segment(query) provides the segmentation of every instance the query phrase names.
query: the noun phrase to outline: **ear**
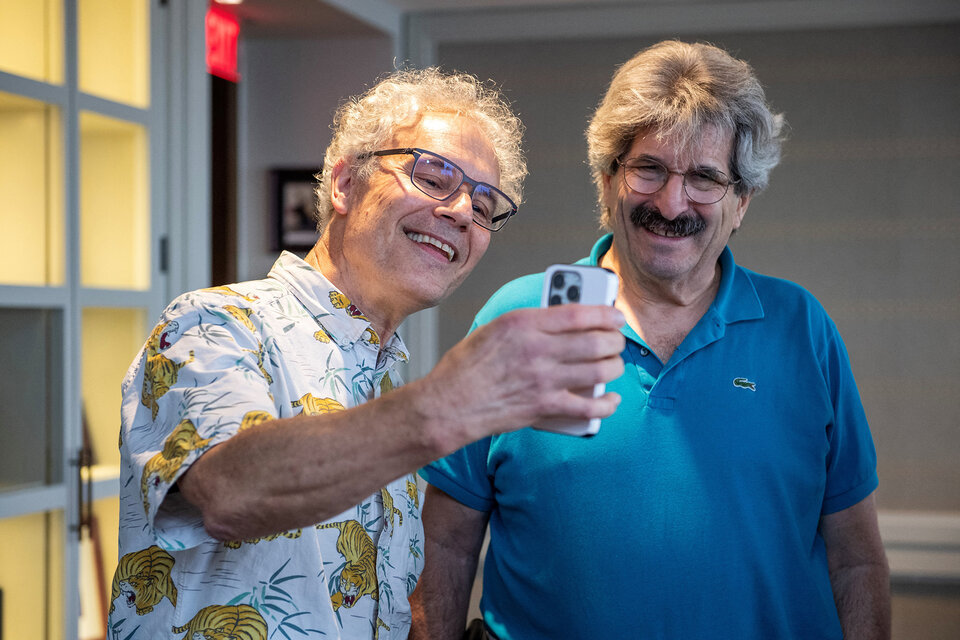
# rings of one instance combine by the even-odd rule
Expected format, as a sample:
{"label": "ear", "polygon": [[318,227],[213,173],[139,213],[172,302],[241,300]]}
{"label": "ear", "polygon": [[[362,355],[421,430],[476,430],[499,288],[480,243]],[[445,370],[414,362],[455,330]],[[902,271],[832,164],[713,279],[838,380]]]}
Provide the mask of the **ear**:
{"label": "ear", "polygon": [[733,229],[739,229],[746,211],[749,205],[753,193],[751,192],[736,196],[737,200],[736,205],[734,224]]}
{"label": "ear", "polygon": [[339,214],[345,215],[349,209],[348,205],[354,184],[353,176],[351,168],[346,159],[341,157],[335,164],[331,172],[331,182],[330,197],[334,211]]}

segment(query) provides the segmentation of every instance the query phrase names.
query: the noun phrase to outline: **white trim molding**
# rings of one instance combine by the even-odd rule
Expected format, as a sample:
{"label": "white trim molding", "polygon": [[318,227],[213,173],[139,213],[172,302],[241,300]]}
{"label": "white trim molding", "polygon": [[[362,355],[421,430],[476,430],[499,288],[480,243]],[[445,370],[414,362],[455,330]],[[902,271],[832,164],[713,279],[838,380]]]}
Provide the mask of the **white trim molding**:
{"label": "white trim molding", "polygon": [[880,529],[890,566],[892,582],[926,582],[960,584],[960,513],[942,512],[885,511],[881,510],[879,514]]}

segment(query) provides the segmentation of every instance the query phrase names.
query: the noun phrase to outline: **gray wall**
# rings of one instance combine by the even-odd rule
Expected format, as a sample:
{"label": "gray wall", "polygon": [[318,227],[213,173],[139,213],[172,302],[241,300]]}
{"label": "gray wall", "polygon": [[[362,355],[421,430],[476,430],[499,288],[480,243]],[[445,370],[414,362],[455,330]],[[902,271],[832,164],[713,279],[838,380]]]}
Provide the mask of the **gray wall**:
{"label": "gray wall", "polygon": [[330,126],[334,112],[344,97],[358,93],[374,83],[377,77],[393,68],[393,42],[388,36],[316,40],[298,39],[251,39],[243,42],[241,57],[243,63],[238,110],[239,164],[238,168],[239,198],[238,238],[239,252],[238,276],[241,280],[264,277],[280,252],[270,250],[273,228],[270,214],[273,203],[270,185],[270,170],[276,168],[302,168],[319,167],[330,138]]}
{"label": "gray wall", "polygon": [[[960,412],[960,254],[955,246],[960,235],[960,117],[960,26],[949,26],[738,34],[684,38],[709,40],[752,62],[774,108],[784,112],[792,129],[782,164],[773,172],[770,189],[753,200],[743,226],[731,243],[739,264],[796,281],[814,292],[837,322],[849,349],[879,449],[881,479],[880,505],[889,509],[960,510],[960,430],[956,429]],[[438,59],[444,66],[467,70],[500,81],[526,124],[531,173],[520,213],[493,241],[487,255],[470,279],[440,307],[441,353],[461,338],[484,299],[507,279],[585,256],[597,235],[595,193],[586,169],[583,130],[615,67],[652,40],[638,39],[441,46]]]}

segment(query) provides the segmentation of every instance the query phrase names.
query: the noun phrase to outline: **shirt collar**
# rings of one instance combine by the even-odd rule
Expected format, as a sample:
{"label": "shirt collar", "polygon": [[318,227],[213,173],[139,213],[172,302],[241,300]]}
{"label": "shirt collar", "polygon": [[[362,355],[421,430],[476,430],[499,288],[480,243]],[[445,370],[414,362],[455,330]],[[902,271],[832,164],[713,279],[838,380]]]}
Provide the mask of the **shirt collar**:
{"label": "shirt collar", "polygon": [[385,356],[395,361],[408,362],[407,350],[399,335],[394,333],[387,345],[381,345],[380,337],[362,311],[358,308],[318,270],[290,252],[283,251],[270,271],[268,277],[280,281],[304,306],[319,324],[322,331],[342,349],[351,349],[358,341],[383,352]]}
{"label": "shirt collar", "polygon": [[[764,318],[764,309],[754,286],[747,274],[736,266],[730,247],[726,246],[719,259],[721,270],[721,280],[717,294],[711,306],[711,311],[715,312],[727,324],[743,320]],[[612,246],[613,234],[611,233],[600,238],[593,247],[590,256],[580,262],[598,267],[603,256]]]}

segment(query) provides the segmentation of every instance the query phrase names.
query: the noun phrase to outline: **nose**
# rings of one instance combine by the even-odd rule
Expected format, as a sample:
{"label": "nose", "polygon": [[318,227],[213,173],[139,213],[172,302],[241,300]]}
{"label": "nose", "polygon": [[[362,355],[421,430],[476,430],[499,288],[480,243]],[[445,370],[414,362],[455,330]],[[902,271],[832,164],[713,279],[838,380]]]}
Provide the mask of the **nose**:
{"label": "nose", "polygon": [[681,173],[671,171],[668,175],[667,181],[660,190],[655,193],[656,204],[663,216],[667,219],[672,220],[686,212],[689,207],[689,200],[684,189],[684,177]]}
{"label": "nose", "polygon": [[449,219],[462,228],[466,228],[473,223],[472,187],[463,183],[458,190],[452,194],[446,199],[438,203],[439,206],[435,207],[435,214]]}

